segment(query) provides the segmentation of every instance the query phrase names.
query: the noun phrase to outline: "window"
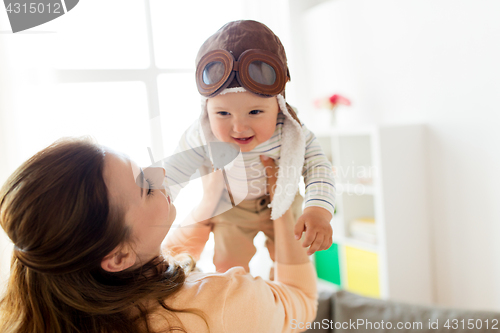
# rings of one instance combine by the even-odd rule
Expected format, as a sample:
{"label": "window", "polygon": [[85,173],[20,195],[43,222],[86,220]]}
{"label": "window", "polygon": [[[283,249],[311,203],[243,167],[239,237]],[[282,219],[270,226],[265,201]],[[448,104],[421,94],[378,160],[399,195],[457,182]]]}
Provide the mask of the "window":
{"label": "window", "polygon": [[[267,6],[266,17],[259,17],[264,1],[196,0],[187,1],[145,0],[90,0],[78,2],[77,7],[54,21],[17,34],[0,33],[0,72],[8,74],[0,80],[0,88],[7,87],[10,93],[0,106],[0,129],[3,133],[1,149],[5,150],[8,168],[0,177],[2,183],[16,167],[33,154],[62,136],[92,135],[102,144],[124,152],[143,166],[151,163],[146,147],[152,147],[156,161],[174,151],[181,133],[198,117],[200,110],[200,98],[194,82],[194,63],[197,52],[203,41],[228,21],[251,18],[264,22],[279,34],[285,28],[275,28],[285,20],[275,13],[283,13],[284,0]],[[202,182],[194,182],[176,200],[178,215],[177,221],[181,221],[201,196],[199,189]],[[7,32],[10,28],[5,11],[0,10],[0,30]],[[0,260],[7,265],[9,252],[3,255],[5,246],[0,249]]]}

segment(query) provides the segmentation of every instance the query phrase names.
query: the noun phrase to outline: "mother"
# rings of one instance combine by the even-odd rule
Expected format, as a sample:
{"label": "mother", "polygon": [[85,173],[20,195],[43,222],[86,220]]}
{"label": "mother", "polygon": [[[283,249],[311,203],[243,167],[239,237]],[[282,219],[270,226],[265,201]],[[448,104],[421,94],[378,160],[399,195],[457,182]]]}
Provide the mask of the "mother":
{"label": "mother", "polygon": [[[0,303],[0,332],[93,332],[169,332],[173,331],[227,333],[250,332],[292,332],[291,323],[313,321],[316,310],[316,286],[314,269],[301,245],[294,239],[291,212],[274,221],[276,249],[276,273],[275,283],[254,278],[238,266],[222,274],[207,274],[192,272],[193,260],[180,261],[161,254],[160,246],[175,217],[175,208],[163,190],[136,185],[136,179],[149,183],[138,166],[123,155],[86,140],[66,139],[57,142],[36,154],[16,170],[6,182],[0,192],[0,223],[14,244],[10,278],[6,294]],[[270,185],[275,184],[275,166],[271,159],[263,162],[268,168]]]}

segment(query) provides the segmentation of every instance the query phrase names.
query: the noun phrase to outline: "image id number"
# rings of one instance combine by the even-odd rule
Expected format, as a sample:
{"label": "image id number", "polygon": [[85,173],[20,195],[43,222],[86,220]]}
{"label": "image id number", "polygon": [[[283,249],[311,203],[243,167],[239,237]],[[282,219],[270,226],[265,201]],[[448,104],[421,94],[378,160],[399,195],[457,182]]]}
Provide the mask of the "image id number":
{"label": "image id number", "polygon": [[448,319],[444,325],[445,328],[454,330],[459,329],[467,329],[474,330],[484,328],[488,329],[492,329],[499,330],[498,323],[498,319],[492,319],[490,322],[488,319],[484,320],[478,319],[477,320],[471,319],[466,320],[464,319],[459,320],[457,319],[451,319],[453,320]]}
{"label": "image id number", "polygon": [[17,14],[22,13],[29,13],[33,14],[40,13],[50,13],[61,14],[61,3],[56,3],[52,4],[50,3],[46,4],[42,3],[26,3],[22,4],[18,3],[9,3],[6,9],[8,13],[13,13]]}

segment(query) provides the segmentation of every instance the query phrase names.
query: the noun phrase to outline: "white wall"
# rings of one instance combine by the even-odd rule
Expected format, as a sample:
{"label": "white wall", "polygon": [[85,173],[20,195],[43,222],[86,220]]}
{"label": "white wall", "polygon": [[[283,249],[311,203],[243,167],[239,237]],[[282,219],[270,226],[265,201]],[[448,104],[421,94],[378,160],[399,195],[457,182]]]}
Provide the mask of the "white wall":
{"label": "white wall", "polygon": [[425,122],[428,126],[427,152],[429,170],[428,189],[432,230],[435,297],[437,303],[448,306],[500,310],[500,244],[497,240],[500,233],[500,211],[498,203],[500,184],[500,132],[498,128],[500,124],[500,2],[491,0],[474,1],[440,0],[335,0],[322,3],[302,13],[301,26],[304,34],[297,39],[303,40],[304,62],[293,66],[305,66],[301,73],[307,73],[301,90],[309,99],[301,106],[310,118],[316,112],[310,109],[312,99],[334,93],[343,93],[353,100],[353,107],[342,109],[338,116],[341,123],[372,122]]}

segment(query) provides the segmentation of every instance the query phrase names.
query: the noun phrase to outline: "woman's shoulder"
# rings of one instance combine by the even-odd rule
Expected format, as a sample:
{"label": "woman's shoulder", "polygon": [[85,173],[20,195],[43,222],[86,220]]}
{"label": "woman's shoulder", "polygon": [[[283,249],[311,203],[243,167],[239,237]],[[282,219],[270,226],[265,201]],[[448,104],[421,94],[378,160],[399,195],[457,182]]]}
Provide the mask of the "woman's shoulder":
{"label": "woman's shoulder", "polygon": [[178,304],[188,304],[205,312],[208,318],[217,318],[216,322],[209,320],[211,328],[221,325],[226,332],[246,332],[248,328],[251,332],[259,331],[265,327],[260,327],[262,318],[266,329],[270,327],[278,328],[273,331],[281,331],[281,327],[284,316],[284,308],[276,304],[276,293],[273,289],[271,283],[259,277],[255,277],[248,273],[241,267],[234,267],[223,273],[192,273],[186,280],[185,284],[178,294]]}
{"label": "woman's shoulder", "polygon": [[223,273],[213,273],[193,272],[188,275],[183,286],[172,300],[176,303],[188,302],[192,304],[193,302],[202,307],[208,302],[213,304],[213,302],[217,300],[223,302],[227,296],[228,292],[234,282],[241,279],[247,279],[252,276],[246,272],[242,267],[234,267]]}
{"label": "woman's shoulder", "polygon": [[[297,265],[277,265],[277,272],[281,277],[282,282],[267,281],[259,277],[255,277],[248,273],[241,267],[234,267],[223,273],[207,273],[193,272],[186,279],[184,284],[177,293],[165,301],[169,307],[177,309],[194,309],[204,314],[211,331],[216,332],[289,332],[290,328],[286,318],[294,318],[298,320],[313,319],[315,315],[316,298],[308,295],[302,284],[314,284],[315,277],[311,263]],[[178,313],[178,317],[185,326],[188,332],[204,332],[205,324],[199,317],[189,313]]]}
{"label": "woman's shoulder", "polygon": [[223,273],[194,273],[189,276],[180,292],[189,297],[195,294],[198,299],[203,299],[207,298],[220,300],[223,304],[242,303],[240,304],[258,303],[271,301],[273,304],[275,293],[275,282],[266,281],[259,276],[255,277],[248,273],[241,267],[234,267]]}
{"label": "woman's shoulder", "polygon": [[233,267],[224,273],[214,272],[207,273],[199,271],[192,272],[188,275],[186,279],[186,283],[194,283],[198,281],[207,280],[215,281],[231,279],[237,276],[248,274],[243,267]]}
{"label": "woman's shoulder", "polygon": [[232,299],[235,287],[244,284],[246,289],[253,289],[257,288],[254,277],[245,271],[243,267],[234,267],[223,273],[216,272],[212,273],[194,272],[187,277],[183,287],[181,288],[180,293],[187,296],[194,295],[199,299],[210,298],[225,301],[228,297]]}

